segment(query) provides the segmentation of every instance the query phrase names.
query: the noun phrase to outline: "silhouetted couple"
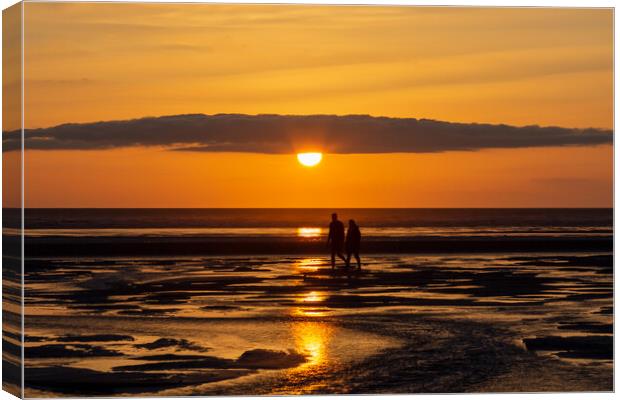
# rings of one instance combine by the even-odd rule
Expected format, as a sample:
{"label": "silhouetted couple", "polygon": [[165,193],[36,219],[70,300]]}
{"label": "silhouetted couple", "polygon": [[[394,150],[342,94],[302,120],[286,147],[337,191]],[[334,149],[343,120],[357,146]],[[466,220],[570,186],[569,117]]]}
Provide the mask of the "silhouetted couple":
{"label": "silhouetted couple", "polygon": [[[353,219],[349,220],[349,226],[345,236],[345,231],[344,224],[338,220],[337,213],[332,213],[332,220],[329,226],[329,232],[327,240],[328,247],[330,247],[331,253],[331,261],[332,269],[335,269],[335,259],[336,255],[344,261],[348,270],[350,264],[351,256],[353,255],[357,262],[357,269],[361,271],[361,262],[359,254],[361,238],[361,233],[359,227]],[[343,248],[347,254],[346,259],[343,254]]]}

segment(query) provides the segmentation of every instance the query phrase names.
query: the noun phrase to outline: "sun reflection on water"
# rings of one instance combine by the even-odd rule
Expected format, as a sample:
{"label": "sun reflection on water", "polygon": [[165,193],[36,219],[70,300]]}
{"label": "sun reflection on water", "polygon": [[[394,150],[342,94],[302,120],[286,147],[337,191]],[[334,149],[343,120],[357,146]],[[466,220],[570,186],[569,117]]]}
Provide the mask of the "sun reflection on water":
{"label": "sun reflection on water", "polygon": [[305,355],[308,357],[308,361],[299,368],[307,368],[324,363],[328,358],[328,346],[332,333],[332,328],[329,323],[304,321],[292,324],[292,331],[295,341],[296,351]]}
{"label": "sun reflection on water", "polygon": [[302,272],[313,272],[317,271],[322,264],[323,264],[324,260],[317,258],[306,258],[299,260],[296,264],[296,268]]}
{"label": "sun reflection on water", "polygon": [[291,315],[297,317],[323,317],[328,315],[328,310],[320,308],[312,308],[300,307],[292,310]]}
{"label": "sun reflection on water", "polygon": [[323,302],[327,296],[323,292],[317,291],[311,291],[301,295],[296,301],[305,305],[306,306],[301,307],[297,307],[292,310],[291,315],[298,317],[322,317],[328,315],[328,310],[324,308],[321,308],[319,303]]}
{"label": "sun reflection on water", "polygon": [[306,303],[313,303],[322,302],[326,297],[322,292],[316,291],[312,291],[302,295],[300,299],[301,302]]}
{"label": "sun reflection on water", "polygon": [[313,238],[320,237],[322,232],[321,228],[309,227],[301,227],[297,229],[297,236],[300,237],[309,238]]}

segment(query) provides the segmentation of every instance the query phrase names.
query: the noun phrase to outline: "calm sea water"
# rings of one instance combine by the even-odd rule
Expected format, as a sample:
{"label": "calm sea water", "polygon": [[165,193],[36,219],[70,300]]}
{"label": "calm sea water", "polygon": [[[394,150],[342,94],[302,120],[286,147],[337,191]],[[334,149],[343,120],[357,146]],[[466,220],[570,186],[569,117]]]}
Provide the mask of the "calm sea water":
{"label": "calm sea water", "polygon": [[290,236],[313,237],[325,235],[332,211],[337,212],[341,220],[355,219],[366,236],[405,237],[426,235],[450,236],[457,235],[503,235],[507,236],[532,235],[610,235],[613,228],[613,209],[608,209],[28,209],[25,213],[27,234],[31,236],[231,236],[247,237],[258,236]]}

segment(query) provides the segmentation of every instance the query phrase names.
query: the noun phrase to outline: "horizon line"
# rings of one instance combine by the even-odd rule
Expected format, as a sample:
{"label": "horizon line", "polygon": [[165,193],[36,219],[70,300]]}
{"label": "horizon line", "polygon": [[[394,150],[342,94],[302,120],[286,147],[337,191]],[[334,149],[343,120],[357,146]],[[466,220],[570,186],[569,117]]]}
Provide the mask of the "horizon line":
{"label": "horizon line", "polygon": [[[344,209],[362,209],[366,210],[371,209],[381,210],[394,209],[412,210],[416,209],[425,210],[431,210],[470,209],[474,210],[487,209],[492,209],[501,210],[505,209],[514,210],[541,209],[563,209],[567,210],[584,209],[614,209],[614,206],[585,206],[563,207],[536,206],[516,207],[348,207],[344,206],[340,207],[333,207],[24,207],[24,209],[31,209],[35,210],[46,209],[69,209],[120,210],[139,210],[143,209],[164,210],[187,210],[191,209],[196,210],[241,210],[245,209],[250,210],[284,210],[288,209],[292,210],[311,209],[321,210]],[[21,207],[3,207],[3,210],[16,210],[21,209]]]}

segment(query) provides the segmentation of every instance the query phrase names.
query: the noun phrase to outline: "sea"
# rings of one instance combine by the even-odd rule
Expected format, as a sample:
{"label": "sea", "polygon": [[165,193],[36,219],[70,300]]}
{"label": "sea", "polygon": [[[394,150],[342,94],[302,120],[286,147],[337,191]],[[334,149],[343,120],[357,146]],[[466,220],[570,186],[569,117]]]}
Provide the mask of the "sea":
{"label": "sea", "polygon": [[576,236],[609,235],[613,233],[613,210],[609,208],[569,209],[545,209],[533,208],[511,209],[419,209],[382,209],[378,208],[332,209],[253,209],[249,208],[237,209],[208,208],[200,209],[91,209],[86,208],[72,209],[26,209],[25,214],[26,235],[35,237],[56,236],[135,236],[211,236],[234,237],[270,236],[287,237],[317,237],[326,235],[331,216],[334,211],[345,224],[352,218],[360,226],[365,237],[472,236]]}

